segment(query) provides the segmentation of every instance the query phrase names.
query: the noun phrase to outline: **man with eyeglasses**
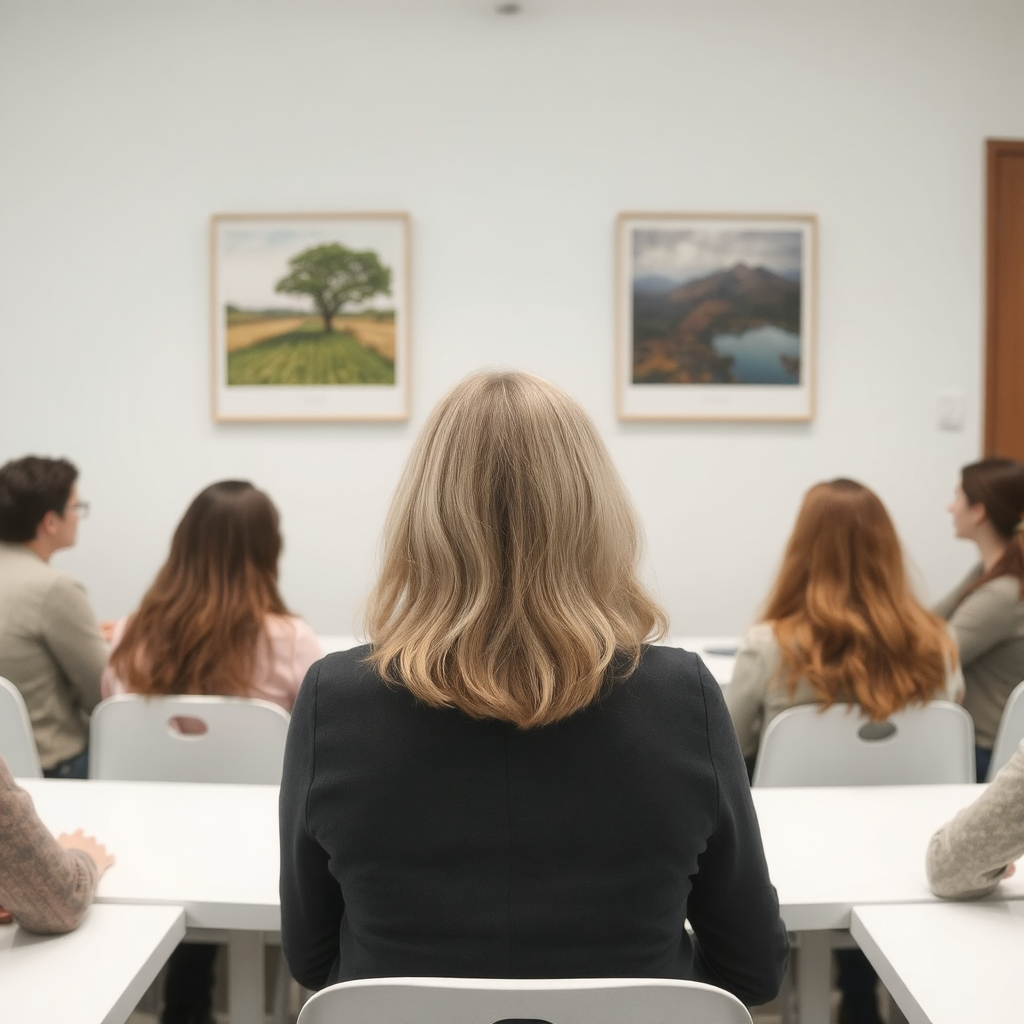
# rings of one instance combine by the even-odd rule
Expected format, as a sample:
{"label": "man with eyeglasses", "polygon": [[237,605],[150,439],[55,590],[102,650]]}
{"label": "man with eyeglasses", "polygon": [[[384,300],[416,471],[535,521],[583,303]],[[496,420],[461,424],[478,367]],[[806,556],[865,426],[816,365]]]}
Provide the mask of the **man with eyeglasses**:
{"label": "man with eyeglasses", "polygon": [[78,499],[76,466],[66,460],[28,456],[0,466],[0,674],[19,688],[27,706],[44,774],[49,777],[86,778],[88,766],[88,715],[100,699],[100,681],[108,652],[82,584],[49,564],[54,552],[75,545],[78,522],[88,512],[88,504]]}

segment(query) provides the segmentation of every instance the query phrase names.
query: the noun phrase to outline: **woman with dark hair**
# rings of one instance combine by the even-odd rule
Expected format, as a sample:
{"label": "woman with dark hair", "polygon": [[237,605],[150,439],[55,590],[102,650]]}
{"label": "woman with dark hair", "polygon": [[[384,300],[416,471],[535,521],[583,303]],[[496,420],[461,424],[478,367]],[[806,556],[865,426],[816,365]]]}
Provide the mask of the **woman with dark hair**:
{"label": "woman with dark hair", "polygon": [[328,656],[310,670],[293,712],[281,792],[282,947],[294,976],[310,989],[357,977],[446,976],[508,978],[647,977],[698,979],[727,989],[749,1004],[765,1002],[778,992],[788,948],[742,762],[720,689],[695,655],[649,644],[667,621],[639,578],[640,531],[625,490],[592,423],[578,404],[550,383],[525,373],[475,373],[450,392],[432,412],[406,465],[385,526],[381,572],[366,609],[370,646]]}
{"label": "woman with dark hair", "polygon": [[[208,486],[194,499],[174,533],[169,556],[134,615],[116,624],[110,661],[103,677],[103,696],[126,692],[146,694],[195,694],[253,697],[272,701],[291,711],[306,669],[323,654],[318,641],[308,624],[289,613],[277,589],[278,562],[282,547],[278,513],[267,495],[244,481],[222,481]],[[210,1019],[215,945],[182,943],[171,957],[167,979],[162,1024],[205,1024]]]}
{"label": "woman with dark hair", "polygon": [[277,589],[278,562],[282,547],[277,510],[266,494],[244,481],[223,481],[208,486],[192,502],[175,532],[168,558],[133,616],[116,624],[110,661],[103,679],[103,693],[196,694],[255,697],[273,701],[290,711],[305,671],[323,652],[310,626],[289,613]]}
{"label": "woman with dark hair", "polygon": [[[963,686],[953,638],[941,620],[918,604],[907,582],[902,551],[894,526],[882,502],[871,490],[847,478],[817,484],[806,493],[760,623],[750,628],[740,647],[726,699],[750,771],[767,724],[786,708],[801,704],[856,703],[871,720],[882,720],[912,703],[923,703],[936,697],[959,700]],[[880,1024],[874,971],[860,950],[838,951],[841,1024]]]}
{"label": "woman with dark hair", "polygon": [[936,605],[935,611],[947,620],[958,644],[966,683],[965,708],[971,713],[975,727],[978,782],[985,780],[995,737],[1007,698],[1017,684],[1024,680],[1024,465],[1008,458],[988,458],[964,467],[950,510],[956,537],[974,542],[981,560],[951,593]]}

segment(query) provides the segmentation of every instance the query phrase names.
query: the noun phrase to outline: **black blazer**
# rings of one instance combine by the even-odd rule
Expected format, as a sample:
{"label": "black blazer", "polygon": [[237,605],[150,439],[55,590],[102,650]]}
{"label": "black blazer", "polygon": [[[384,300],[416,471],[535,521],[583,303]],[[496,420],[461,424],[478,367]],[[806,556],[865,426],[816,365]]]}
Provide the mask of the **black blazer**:
{"label": "black blazer", "polygon": [[554,725],[524,730],[503,722],[475,720],[456,710],[427,708],[401,686],[386,686],[364,661],[369,647],[330,655],[311,667],[293,709],[280,798],[282,945],[293,976],[309,989],[356,977],[443,976],[503,978],[651,977],[692,979],[722,986],[750,1005],[774,998],[786,964],[788,940],[768,874],[742,756],[719,688],[697,656],[667,647],[647,647],[635,675],[607,686],[602,700]]}

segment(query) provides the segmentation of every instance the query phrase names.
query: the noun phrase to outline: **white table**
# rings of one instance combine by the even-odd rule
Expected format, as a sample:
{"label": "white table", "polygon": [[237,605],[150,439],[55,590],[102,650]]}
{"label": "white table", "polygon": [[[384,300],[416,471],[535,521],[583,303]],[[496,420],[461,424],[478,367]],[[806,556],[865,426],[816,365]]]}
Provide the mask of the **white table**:
{"label": "white table", "polygon": [[49,936],[31,934],[15,925],[0,926],[0,1022],[10,1024],[123,1024],[185,933],[184,914],[179,907],[92,905],[78,929],[65,935]]}
{"label": "white table", "polygon": [[[662,642],[667,646],[680,647],[692,652],[699,654],[718,683],[722,686],[728,685],[731,680],[739,638],[735,636],[673,636]],[[321,635],[317,637],[325,653],[347,650],[364,642],[353,635]]]}
{"label": "white table", "polygon": [[278,811],[278,786],[20,779],[20,784],[31,794],[41,819],[54,834],[79,827],[98,837],[118,859],[101,880],[96,894],[98,903],[161,904],[183,908],[188,929],[225,931],[229,950],[229,1003],[232,1022],[263,1022],[263,933],[280,931]]}
{"label": "white table", "polygon": [[[789,930],[800,933],[799,997],[803,1024],[828,1022],[830,929],[849,929],[854,906],[883,904],[940,903],[927,886],[924,863],[925,853],[931,834],[983,791],[975,785],[903,786],[753,789],[769,871],[779,896],[781,914]],[[1024,871],[1000,885],[992,900],[1024,899]]]}
{"label": "white table", "polygon": [[858,907],[853,910],[850,930],[911,1024],[1019,1024],[1024,1018],[1024,991],[1021,986],[1021,968],[1024,963],[1024,901],[1007,902],[947,903]]}

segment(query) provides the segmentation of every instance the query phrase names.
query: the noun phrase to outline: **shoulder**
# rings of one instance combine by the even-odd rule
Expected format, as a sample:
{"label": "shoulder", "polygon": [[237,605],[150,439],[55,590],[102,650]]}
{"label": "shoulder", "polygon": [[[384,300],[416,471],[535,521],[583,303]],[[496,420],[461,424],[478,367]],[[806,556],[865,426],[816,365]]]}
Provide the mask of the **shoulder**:
{"label": "shoulder", "polygon": [[1003,575],[987,581],[965,596],[949,618],[954,625],[975,619],[980,616],[989,621],[1006,622],[1016,621],[1024,615],[1024,601],[1020,594],[1020,581],[1015,575]]}
{"label": "shoulder", "polygon": [[778,642],[772,622],[760,622],[750,627],[744,635],[741,642],[740,650],[747,650],[770,655],[778,653],[779,647]]}
{"label": "shoulder", "polygon": [[1001,603],[1006,603],[1010,604],[1023,603],[1020,594],[1021,583],[1016,575],[1003,575],[990,580],[978,587],[970,597],[980,594],[984,594]]}
{"label": "shoulder", "polygon": [[401,687],[391,687],[382,680],[374,667],[368,660],[372,648],[368,644],[345,651],[333,652],[321,658],[311,666],[300,692],[300,700],[305,704],[313,703],[318,706],[362,702],[368,699],[381,697],[390,690],[405,690]]}
{"label": "shoulder", "polygon": [[667,722],[682,718],[703,720],[707,714],[726,714],[721,689],[698,655],[679,648],[649,644],[644,648],[636,671],[613,686],[611,693],[617,710],[622,710],[622,703],[629,701],[643,717],[655,717]]}
{"label": "shoulder", "polygon": [[314,630],[299,616],[288,614],[267,614],[264,620],[264,630],[272,643],[279,641],[291,643],[317,640]]}

